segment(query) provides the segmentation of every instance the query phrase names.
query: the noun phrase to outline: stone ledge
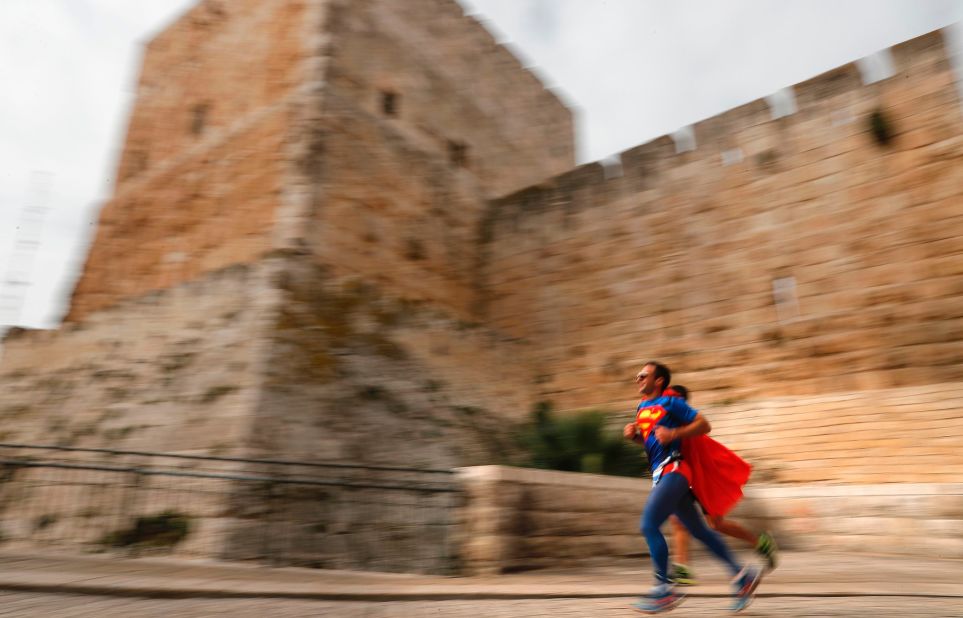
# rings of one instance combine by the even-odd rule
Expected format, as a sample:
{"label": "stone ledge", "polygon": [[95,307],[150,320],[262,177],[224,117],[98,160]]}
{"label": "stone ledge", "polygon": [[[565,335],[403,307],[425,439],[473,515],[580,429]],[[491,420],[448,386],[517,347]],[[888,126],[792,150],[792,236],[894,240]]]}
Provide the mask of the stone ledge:
{"label": "stone ledge", "polygon": [[457,469],[458,477],[466,482],[503,482],[522,483],[530,485],[550,485],[597,489],[629,490],[636,491],[641,487],[647,492],[651,484],[649,479],[641,478],[619,477],[591,474],[491,465],[487,466],[467,467]]}
{"label": "stone ledge", "polygon": [[[458,469],[458,477],[466,491],[462,555],[467,573],[496,573],[554,563],[560,560],[573,564],[588,560],[610,559],[645,551],[645,545],[637,531],[637,519],[649,490],[649,480],[497,466]],[[910,483],[906,484],[755,486],[749,483],[744,498],[730,516],[754,530],[771,529],[784,549],[841,548],[855,552],[903,555],[923,551],[954,558],[963,556],[959,533],[963,524],[963,484]],[[624,514],[624,529],[619,526],[619,518]]]}

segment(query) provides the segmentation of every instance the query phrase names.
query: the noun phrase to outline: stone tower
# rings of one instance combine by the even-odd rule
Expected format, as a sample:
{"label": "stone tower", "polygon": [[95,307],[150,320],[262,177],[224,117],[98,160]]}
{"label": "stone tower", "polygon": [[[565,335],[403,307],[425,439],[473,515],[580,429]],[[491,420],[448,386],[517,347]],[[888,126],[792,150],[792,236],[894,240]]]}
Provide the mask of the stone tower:
{"label": "stone tower", "polygon": [[[32,333],[11,338],[7,370],[27,393],[49,381],[45,402],[54,420],[21,423],[10,439],[102,446],[440,465],[483,461],[504,449],[497,432],[504,414],[530,406],[522,350],[477,323],[478,248],[487,200],[571,168],[574,156],[572,117],[563,104],[452,0],[235,0],[203,0],[148,43],[113,197],[103,208],[95,240],[72,298],[66,327],[57,333]],[[393,436],[391,448],[371,448],[372,429]],[[43,358],[50,359],[43,377],[32,371]]]}
{"label": "stone tower", "polygon": [[305,0],[223,2],[210,0],[201,3],[148,43],[138,93],[119,170],[115,196],[103,209],[97,239],[73,297],[68,321],[80,321],[94,312],[157,289],[167,289],[235,264],[252,264],[275,251],[310,251],[340,274],[377,275],[384,281],[418,280],[418,289],[403,290],[420,298],[455,297],[462,312],[470,301],[452,287],[465,287],[468,268],[464,262],[485,197],[501,195],[569,169],[574,158],[570,112],[452,0],[418,0],[414,2]]}

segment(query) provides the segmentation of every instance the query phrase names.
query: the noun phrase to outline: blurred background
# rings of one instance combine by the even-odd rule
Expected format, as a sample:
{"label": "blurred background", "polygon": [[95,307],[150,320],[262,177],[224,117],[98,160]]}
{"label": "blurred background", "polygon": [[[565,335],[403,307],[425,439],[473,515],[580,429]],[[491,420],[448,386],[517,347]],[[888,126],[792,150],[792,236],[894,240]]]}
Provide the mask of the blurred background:
{"label": "blurred background", "polygon": [[772,529],[786,549],[962,558],[963,398],[963,263],[959,24],[959,1],[884,1],[390,0],[5,0],[0,15],[0,324],[10,327],[0,368],[0,538],[5,551],[46,547],[127,555],[140,552],[328,568],[474,574],[616,558],[638,559],[644,551],[636,527],[647,475],[645,454],[620,433],[637,409],[636,371],[649,359],[665,360],[711,418],[714,435],[754,465],[753,483],[737,514],[757,529]]}

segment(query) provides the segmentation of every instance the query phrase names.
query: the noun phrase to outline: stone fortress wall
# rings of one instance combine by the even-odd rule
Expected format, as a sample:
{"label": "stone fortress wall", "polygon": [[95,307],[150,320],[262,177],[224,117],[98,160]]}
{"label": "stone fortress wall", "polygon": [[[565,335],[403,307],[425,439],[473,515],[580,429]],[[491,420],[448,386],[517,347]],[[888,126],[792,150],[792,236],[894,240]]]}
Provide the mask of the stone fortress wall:
{"label": "stone fortress wall", "polygon": [[[621,153],[619,167],[591,163],[495,201],[486,225],[483,267],[485,322],[513,337],[534,342],[538,395],[568,409],[596,407],[632,411],[632,374],[647,359],[662,359],[677,371],[676,379],[693,389],[694,401],[715,423],[715,434],[767,470],[768,480],[849,482],[958,481],[963,473],[959,435],[963,422],[958,383],[963,376],[963,318],[959,301],[963,286],[963,219],[959,205],[963,184],[963,121],[955,76],[940,31],[900,44],[890,50],[895,72],[890,78],[865,84],[857,63],[846,65],[792,87],[798,111],[778,118],[766,100],[757,100],[694,125],[694,148],[677,152],[678,143],[668,136]],[[872,128],[874,115],[892,139],[877,140]]]}
{"label": "stone fortress wall", "polygon": [[[903,478],[896,462],[920,455],[934,457],[927,481],[959,480],[960,422],[956,383],[963,371],[958,293],[963,290],[957,164],[963,150],[955,77],[939,32],[893,47],[894,77],[867,84],[852,63],[793,87],[798,111],[776,119],[766,101],[756,101],[694,125],[695,148],[686,150],[668,136],[621,153],[619,166],[574,165],[570,112],[479,25],[448,0],[288,0],[266,3],[206,0],[149,42],[114,199],[107,203],[64,328],[52,333],[15,333],[5,342],[0,407],[11,440],[125,448],[143,440],[164,449],[445,466],[491,462],[511,451],[506,433],[540,400],[564,409],[631,410],[636,366],[651,357],[671,363],[728,444],[745,452],[770,481],[884,482]],[[160,413],[157,402],[202,401],[205,415],[232,417],[230,431],[193,434],[190,445],[130,428],[191,421],[199,412],[186,406]],[[371,426],[391,426],[390,447],[370,448]],[[193,362],[183,381],[166,379],[173,356]],[[869,128],[874,113],[892,134],[884,145]],[[77,395],[52,396],[51,379],[69,382]],[[113,426],[95,422],[110,408]]]}

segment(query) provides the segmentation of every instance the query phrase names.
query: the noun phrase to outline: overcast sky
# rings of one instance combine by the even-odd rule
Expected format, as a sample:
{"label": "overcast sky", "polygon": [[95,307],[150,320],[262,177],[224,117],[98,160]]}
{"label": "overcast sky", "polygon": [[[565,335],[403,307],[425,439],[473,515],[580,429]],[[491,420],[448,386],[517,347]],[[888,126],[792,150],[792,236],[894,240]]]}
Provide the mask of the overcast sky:
{"label": "overcast sky", "polygon": [[[956,0],[460,0],[469,12],[476,13],[500,40],[511,42],[522,58],[577,111],[580,161],[599,159],[915,36],[957,21],[963,16],[963,2]],[[31,279],[15,322],[32,327],[54,327],[60,319],[100,205],[111,192],[116,159],[123,137],[143,42],[196,0],[0,0],[0,285],[14,266]],[[31,260],[14,259],[21,210],[32,200],[48,205],[40,247]],[[6,285],[0,303],[0,321],[9,320],[19,294]]]}

